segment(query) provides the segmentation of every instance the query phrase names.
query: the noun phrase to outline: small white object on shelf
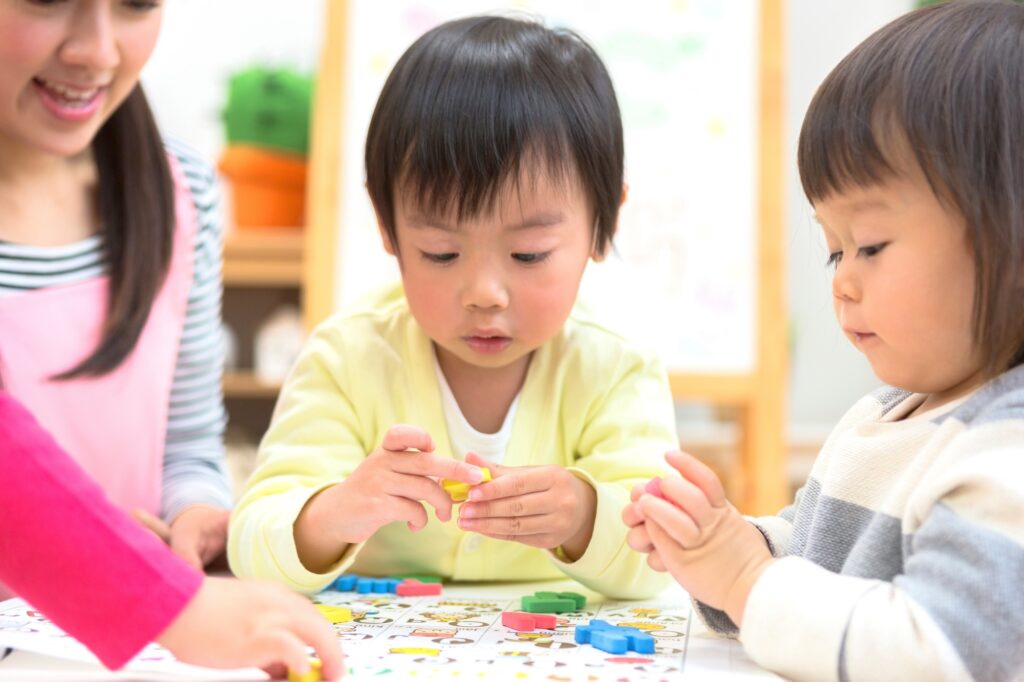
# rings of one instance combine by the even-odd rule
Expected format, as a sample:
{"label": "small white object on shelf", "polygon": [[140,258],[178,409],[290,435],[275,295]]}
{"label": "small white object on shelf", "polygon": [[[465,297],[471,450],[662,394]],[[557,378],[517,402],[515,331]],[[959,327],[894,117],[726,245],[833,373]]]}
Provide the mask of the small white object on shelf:
{"label": "small white object on shelf", "polygon": [[223,351],[224,369],[227,371],[232,371],[238,368],[238,356],[237,351],[238,347],[237,336],[228,324],[222,322],[221,327],[223,342]]}
{"label": "small white object on shelf", "polygon": [[261,326],[256,334],[254,352],[254,372],[258,379],[267,383],[279,383],[283,381],[300,352],[305,340],[305,331],[300,311],[296,306],[288,305],[276,309]]}

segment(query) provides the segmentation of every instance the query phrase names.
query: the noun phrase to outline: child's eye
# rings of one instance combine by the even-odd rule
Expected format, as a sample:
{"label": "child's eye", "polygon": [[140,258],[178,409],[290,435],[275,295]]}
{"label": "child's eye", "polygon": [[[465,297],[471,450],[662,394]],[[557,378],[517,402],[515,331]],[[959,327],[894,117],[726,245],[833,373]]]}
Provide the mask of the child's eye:
{"label": "child's eye", "polygon": [[538,263],[546,259],[550,254],[550,252],[543,252],[541,253],[513,253],[512,258],[524,264],[533,264]]}
{"label": "child's eye", "polygon": [[842,258],[842,251],[836,251],[830,253],[826,262],[826,267],[835,268],[837,267]]}
{"label": "child's eye", "polygon": [[142,12],[158,8],[161,3],[157,0],[124,0],[124,5],[130,9]]}
{"label": "child's eye", "polygon": [[880,243],[859,248],[859,254],[866,257],[871,257],[876,255],[882,251],[886,247],[888,243]]}
{"label": "child's eye", "polygon": [[458,257],[457,253],[450,252],[444,253],[433,253],[421,251],[421,254],[424,259],[430,262],[440,264],[447,264],[453,262]]}

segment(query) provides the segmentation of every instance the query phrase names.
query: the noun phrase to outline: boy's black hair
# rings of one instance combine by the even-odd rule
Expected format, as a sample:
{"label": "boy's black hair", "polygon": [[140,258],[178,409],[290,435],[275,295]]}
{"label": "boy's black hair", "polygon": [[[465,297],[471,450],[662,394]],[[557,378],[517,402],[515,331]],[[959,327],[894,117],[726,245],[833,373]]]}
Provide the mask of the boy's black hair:
{"label": "boy's black hair", "polygon": [[874,33],[843,59],[818,88],[804,120],[798,145],[798,163],[803,190],[812,204],[852,187],[869,187],[899,174],[908,159],[918,164],[940,201],[966,218],[976,267],[973,333],[985,360],[987,375],[995,375],[1024,362],[1024,92],[1024,6],[1009,0],[955,0],[910,12]]}
{"label": "boy's black hair", "polygon": [[370,123],[365,150],[367,190],[392,246],[397,249],[395,230],[395,199],[398,192],[409,192],[419,206],[436,216],[451,213],[461,220],[489,213],[503,188],[518,185],[528,173],[546,173],[551,180],[567,185],[578,182],[594,215],[593,247],[602,254],[613,238],[623,186],[623,136],[619,109],[610,77],[594,49],[573,31],[548,29],[538,22],[497,16],[478,16],[447,22],[422,35],[400,58],[384,85]]}

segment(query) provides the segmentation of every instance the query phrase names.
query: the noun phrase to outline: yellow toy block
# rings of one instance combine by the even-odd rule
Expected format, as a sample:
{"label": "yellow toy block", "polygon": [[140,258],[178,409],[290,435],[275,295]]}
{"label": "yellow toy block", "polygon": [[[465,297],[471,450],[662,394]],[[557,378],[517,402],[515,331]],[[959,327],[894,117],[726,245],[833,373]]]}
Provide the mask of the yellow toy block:
{"label": "yellow toy block", "polygon": [[288,675],[289,682],[322,682],[322,676],[321,672],[322,664],[320,659],[309,659],[310,669],[307,673],[300,675],[289,670]]}
{"label": "yellow toy block", "polygon": [[352,613],[350,609],[326,604],[313,604],[332,624],[344,623],[352,620]]}
{"label": "yellow toy block", "polygon": [[[441,484],[444,489],[450,496],[453,502],[462,502],[468,499],[468,495],[471,485],[449,479],[442,479]],[[483,474],[483,482],[491,481],[492,477],[489,468],[481,467]]]}
{"label": "yellow toy block", "polygon": [[440,649],[435,648],[415,647],[390,648],[390,653],[395,654],[415,655],[432,656],[440,656]]}

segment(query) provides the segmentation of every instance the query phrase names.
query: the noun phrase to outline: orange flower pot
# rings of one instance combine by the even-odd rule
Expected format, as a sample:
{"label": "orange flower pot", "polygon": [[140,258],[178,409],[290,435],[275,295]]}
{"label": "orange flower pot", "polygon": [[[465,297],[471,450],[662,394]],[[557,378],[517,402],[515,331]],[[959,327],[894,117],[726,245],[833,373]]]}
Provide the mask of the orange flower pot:
{"label": "orange flower pot", "polygon": [[225,149],[219,164],[220,172],[231,182],[234,223],[240,228],[295,227],[304,225],[307,166],[305,157],[244,145],[230,145]]}

